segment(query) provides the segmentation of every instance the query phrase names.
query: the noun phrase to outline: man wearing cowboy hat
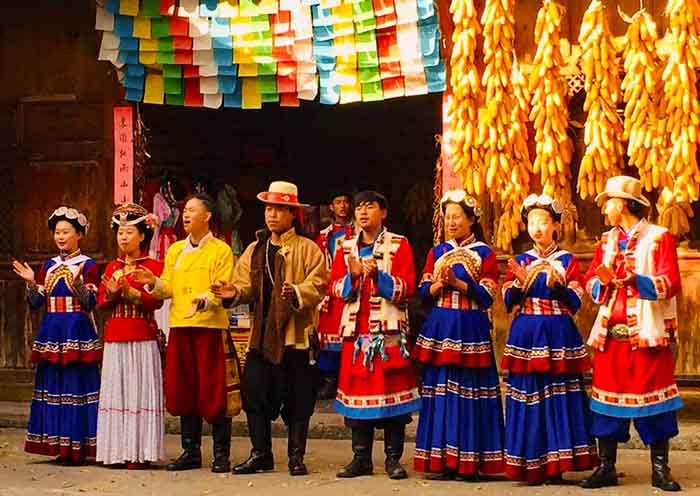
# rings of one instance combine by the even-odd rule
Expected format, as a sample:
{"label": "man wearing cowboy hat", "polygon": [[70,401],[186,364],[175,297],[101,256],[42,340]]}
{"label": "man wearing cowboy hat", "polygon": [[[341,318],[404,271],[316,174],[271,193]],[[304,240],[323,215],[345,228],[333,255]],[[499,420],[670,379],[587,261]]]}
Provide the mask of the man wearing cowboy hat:
{"label": "man wearing cowboy hat", "polygon": [[642,216],[651,203],[643,195],[640,181],[627,175],[608,179],[605,191],[596,197],[612,229],[604,234],[586,275],[586,289],[600,309],[587,342],[595,350],[591,404],[593,415],[592,433],[599,439],[600,464],[589,478],[580,483],[585,489],[616,485],[618,481],[615,467],[617,443],[629,440],[629,424],[632,419],[643,442],[651,447],[652,485],[667,491],[680,491],[680,485],[672,479],[668,465],[669,439],[678,434],[676,411],[683,406],[674,375],[674,360],[670,345],[675,342],[676,322],[676,295],[680,292],[681,284],[674,237],[665,228],[648,223]]}
{"label": "man wearing cowboy hat", "polygon": [[212,290],[229,304],[250,303],[254,304],[254,317],[245,369],[242,380],[243,408],[246,412],[252,448],[249,458],[232,469],[235,474],[249,474],[274,468],[271,446],[271,422],[281,414],[288,429],[289,471],[291,475],[304,475],[308,472],[303,462],[310,418],[314,410],[318,381],[318,371],[310,349],[315,337],[312,333],[319,303],[325,294],[328,280],[324,255],[314,242],[298,234],[295,228],[299,208],[306,206],[299,203],[296,184],[280,181],[271,182],[268,191],[259,194],[258,199],[265,203],[265,228],[257,233],[257,240],[247,247],[236,265],[231,283],[213,285]]}

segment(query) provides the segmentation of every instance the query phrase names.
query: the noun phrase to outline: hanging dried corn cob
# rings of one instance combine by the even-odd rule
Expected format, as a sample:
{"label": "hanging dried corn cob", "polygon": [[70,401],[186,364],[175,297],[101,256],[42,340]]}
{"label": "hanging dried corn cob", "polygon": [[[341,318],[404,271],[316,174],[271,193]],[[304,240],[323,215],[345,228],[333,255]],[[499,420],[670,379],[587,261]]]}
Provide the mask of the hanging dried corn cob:
{"label": "hanging dried corn cob", "polygon": [[[433,244],[436,245],[440,243],[444,240],[444,222],[441,210],[440,202],[443,195],[443,163],[441,154],[438,154],[434,170],[433,197],[433,215],[432,219],[433,235]],[[439,134],[436,138],[438,147],[442,148]]]}
{"label": "hanging dried corn cob", "polygon": [[617,105],[620,100],[620,88],[619,69],[614,40],[609,28],[603,5],[600,0],[593,0],[584,15],[580,33],[578,39],[582,49],[582,63],[585,80],[586,98],[583,109],[588,112],[585,128],[585,139],[586,149],[579,169],[578,182],[578,190],[582,200],[603,191],[607,178],[620,174],[622,158],[624,151],[621,141],[623,130],[622,124],[617,112]]}
{"label": "hanging dried corn cob", "polygon": [[624,52],[624,61],[625,77],[622,83],[623,99],[625,103],[623,139],[628,142],[627,151],[629,164],[637,167],[643,187],[648,191],[665,186],[666,182],[663,136],[658,133],[659,121],[658,117],[661,92],[659,81],[661,63],[656,50],[658,38],[657,28],[650,14],[642,9],[632,17],[626,35],[626,46]]}
{"label": "hanging dried corn cob", "polygon": [[508,129],[509,139],[513,144],[513,162],[511,167],[510,176],[500,191],[501,215],[497,221],[495,233],[495,243],[497,248],[508,253],[512,252],[512,240],[518,237],[521,229],[525,227],[521,220],[520,211],[523,202],[530,192],[530,184],[532,172],[532,166],[529,156],[527,126],[530,96],[527,83],[516,60],[515,60],[512,74],[513,92],[515,96],[515,104],[511,112],[511,124]]}
{"label": "hanging dried corn cob", "polygon": [[694,213],[689,202],[675,202],[672,187],[664,187],[657,202],[657,208],[659,212],[659,223],[669,229],[672,234],[678,238],[690,232],[690,219],[694,217]]}
{"label": "hanging dried corn cob", "polygon": [[484,188],[484,176],[480,151],[476,144],[478,129],[478,109],[481,103],[482,88],[475,62],[475,53],[477,45],[477,35],[482,31],[477,19],[477,11],[472,0],[452,0],[450,8],[454,24],[454,30],[452,35],[453,47],[451,58],[451,71],[450,82],[453,94],[448,113],[452,126],[452,143],[455,164],[454,171],[460,175],[464,188],[472,195],[482,195]]}
{"label": "hanging dried corn cob", "polygon": [[513,69],[514,52],[513,45],[515,31],[514,27],[515,21],[513,14],[515,0],[487,0],[485,6],[481,24],[484,26],[484,59],[485,67],[481,82],[485,89],[485,107],[480,110],[478,142],[483,151],[484,165],[486,172],[486,186],[493,200],[509,179],[514,157],[514,133],[509,133],[510,119],[513,109],[517,104],[513,91],[511,78]]}
{"label": "hanging dried corn cob", "polygon": [[[525,78],[516,58],[514,62],[511,80],[513,84],[513,93],[515,97],[515,104],[511,112],[511,125],[508,130],[510,140],[513,144],[513,150],[515,162],[510,178],[510,182],[525,189],[523,200],[530,194],[529,189],[532,172],[532,163],[530,159],[528,145],[528,131],[527,127],[530,110],[530,99],[531,95],[528,86],[528,82]],[[513,196],[507,193],[502,195],[502,199]]]}
{"label": "hanging dried corn cob", "polygon": [[560,73],[560,68],[565,65],[560,49],[561,22],[565,11],[563,6],[551,0],[545,0],[537,16],[535,31],[535,37],[537,48],[529,83],[529,89],[532,94],[532,109],[528,117],[535,128],[536,156],[533,169],[535,174],[539,173],[544,194],[552,196],[567,204],[571,199],[570,183],[571,179],[570,163],[573,152],[573,144],[567,133],[569,117],[568,106],[568,84]]}
{"label": "hanging dried corn cob", "polygon": [[670,0],[666,11],[669,21],[672,43],[671,53],[663,74],[664,92],[661,109],[665,118],[665,130],[669,152],[666,173],[672,179],[662,192],[657,204],[661,223],[666,226],[677,236],[687,233],[690,227],[688,217],[692,217],[692,211],[688,203],[698,200],[700,187],[700,173],[697,160],[697,147],[700,131],[700,101],[698,101],[696,69],[700,63],[700,52],[698,35],[700,35],[700,5],[697,0]]}

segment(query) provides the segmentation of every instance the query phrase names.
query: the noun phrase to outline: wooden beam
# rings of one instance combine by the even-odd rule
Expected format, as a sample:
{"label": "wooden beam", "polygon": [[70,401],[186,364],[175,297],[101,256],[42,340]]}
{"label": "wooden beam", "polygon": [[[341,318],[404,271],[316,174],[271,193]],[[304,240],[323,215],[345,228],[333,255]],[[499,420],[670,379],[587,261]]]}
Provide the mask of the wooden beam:
{"label": "wooden beam", "polygon": [[60,102],[76,102],[77,98],[75,94],[56,94],[54,95],[40,95],[21,97],[19,99],[19,104],[32,103],[37,103]]}

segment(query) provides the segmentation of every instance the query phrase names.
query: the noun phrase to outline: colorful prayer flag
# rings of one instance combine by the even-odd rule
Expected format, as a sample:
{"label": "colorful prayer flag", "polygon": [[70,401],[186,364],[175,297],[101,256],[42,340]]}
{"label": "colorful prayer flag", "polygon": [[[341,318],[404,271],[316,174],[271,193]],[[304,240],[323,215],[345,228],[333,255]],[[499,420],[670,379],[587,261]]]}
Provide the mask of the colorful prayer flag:
{"label": "colorful prayer flag", "polygon": [[301,100],[318,100],[324,104],[366,102],[445,91],[446,86],[445,63],[440,54],[440,28],[433,0],[177,0],[107,0],[96,11],[95,29],[103,32],[98,58],[112,63],[121,71],[126,100],[155,104],[216,108],[225,107],[256,109],[267,103],[298,107]]}

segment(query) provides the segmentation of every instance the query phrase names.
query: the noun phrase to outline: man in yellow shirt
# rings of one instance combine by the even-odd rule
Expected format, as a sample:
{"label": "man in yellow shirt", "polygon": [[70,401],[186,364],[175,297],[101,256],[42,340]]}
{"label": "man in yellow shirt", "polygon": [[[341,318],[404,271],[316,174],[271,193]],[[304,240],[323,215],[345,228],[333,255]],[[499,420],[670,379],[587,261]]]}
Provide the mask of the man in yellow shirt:
{"label": "man in yellow shirt", "polygon": [[172,300],[170,312],[170,330],[166,355],[165,382],[166,407],[168,412],[181,418],[181,438],[183,453],[166,468],[171,471],[201,468],[201,443],[202,417],[212,425],[214,460],[212,472],[228,472],[230,468],[231,417],[240,411],[240,389],[236,367],[231,367],[227,358],[232,351],[228,337],[229,319],[220,299],[209,290],[212,285],[232,278],[233,256],[229,246],[213,236],[209,228],[215,201],[206,193],[197,193],[187,202],[183,212],[183,224],[188,237],[173,244],[167,251],[163,273],[159,278],[145,268],[135,272],[135,278],[145,284],[148,291],[158,298]]}
{"label": "man in yellow shirt", "polygon": [[309,420],[314,410],[319,374],[311,348],[315,337],[313,329],[318,319],[318,306],[326,291],[328,277],[324,255],[314,242],[298,234],[294,224],[300,204],[297,195],[297,187],[292,183],[277,181],[270,184],[269,191],[259,193],[258,199],[265,203],[265,229],[257,232],[257,241],[248,246],[235,268],[232,283],[213,287],[214,294],[226,299],[228,304],[250,303],[254,305],[253,325],[242,383],[243,408],[246,412],[252,447],[250,458],[232,469],[235,474],[249,474],[274,468],[271,446],[271,421],[281,415],[288,428],[288,467],[291,475],[304,475],[308,473],[303,461],[308,431]]}

